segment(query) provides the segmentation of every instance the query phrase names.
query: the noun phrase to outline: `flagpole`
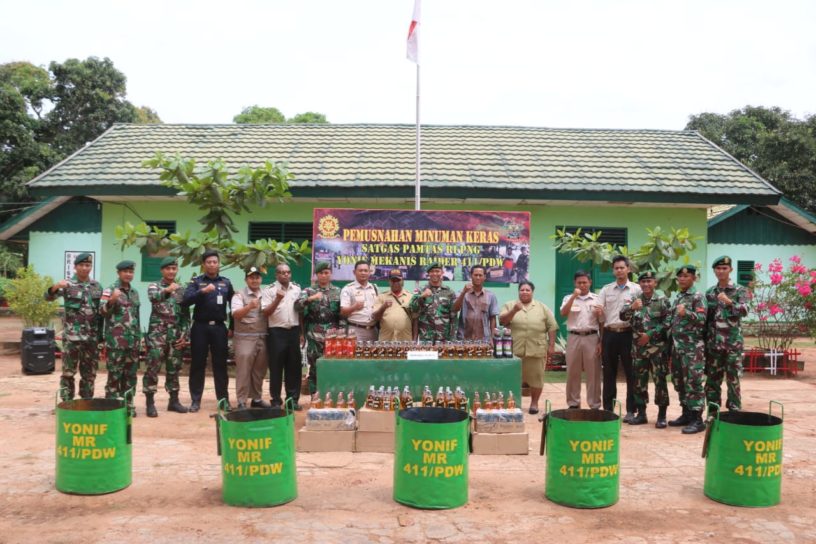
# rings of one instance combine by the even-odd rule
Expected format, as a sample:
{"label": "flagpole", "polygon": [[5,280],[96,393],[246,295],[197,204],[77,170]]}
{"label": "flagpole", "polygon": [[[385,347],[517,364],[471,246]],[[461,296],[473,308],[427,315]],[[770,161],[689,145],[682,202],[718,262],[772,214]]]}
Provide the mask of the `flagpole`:
{"label": "flagpole", "polygon": [[420,123],[420,66],[417,61],[416,70],[416,169],[415,192],[415,210],[418,211],[421,209],[421,200],[420,196],[421,188],[421,146]]}

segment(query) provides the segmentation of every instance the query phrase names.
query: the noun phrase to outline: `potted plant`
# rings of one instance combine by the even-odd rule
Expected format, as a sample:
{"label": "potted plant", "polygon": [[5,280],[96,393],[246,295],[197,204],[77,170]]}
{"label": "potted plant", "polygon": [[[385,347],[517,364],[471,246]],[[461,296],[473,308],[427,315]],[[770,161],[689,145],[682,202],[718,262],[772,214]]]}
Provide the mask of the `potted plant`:
{"label": "potted plant", "polygon": [[50,277],[39,276],[30,265],[18,270],[15,278],[10,281],[5,295],[12,312],[23,320],[23,329],[21,335],[21,352],[23,371],[35,373],[54,371],[54,332],[50,325],[51,319],[57,314],[58,302],[45,300],[44,294],[53,282]]}

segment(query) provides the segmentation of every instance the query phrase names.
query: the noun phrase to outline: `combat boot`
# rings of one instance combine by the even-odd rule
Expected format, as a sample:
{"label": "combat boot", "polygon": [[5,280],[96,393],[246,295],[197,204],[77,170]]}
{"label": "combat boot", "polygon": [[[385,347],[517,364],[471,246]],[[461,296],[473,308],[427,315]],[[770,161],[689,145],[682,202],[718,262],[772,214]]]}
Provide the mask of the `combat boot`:
{"label": "combat boot", "polygon": [[667,427],[666,414],[667,410],[667,406],[659,406],[659,411],[656,423],[655,422],[655,427],[661,429]]}
{"label": "combat boot", "polygon": [[682,434],[693,434],[705,431],[706,426],[702,419],[702,411],[695,411],[691,413],[691,422],[687,426],[682,429]]}
{"label": "combat boot", "polygon": [[684,406],[682,409],[682,415],[676,419],[668,422],[668,426],[676,427],[681,426],[685,426],[692,422],[691,415],[690,411]]}
{"label": "combat boot", "polygon": [[629,423],[631,425],[639,425],[646,424],[648,421],[646,413],[646,407],[642,407],[637,410],[636,416],[635,414]]}
{"label": "combat boot", "polygon": [[147,417],[152,418],[158,417],[158,413],[155,406],[154,397],[155,393],[149,392],[151,393],[146,393],[146,413]]}
{"label": "combat boot", "polygon": [[185,406],[180,403],[178,396],[179,395],[178,391],[170,392],[170,399],[168,403],[167,411],[170,412],[184,413],[188,413],[189,409]]}

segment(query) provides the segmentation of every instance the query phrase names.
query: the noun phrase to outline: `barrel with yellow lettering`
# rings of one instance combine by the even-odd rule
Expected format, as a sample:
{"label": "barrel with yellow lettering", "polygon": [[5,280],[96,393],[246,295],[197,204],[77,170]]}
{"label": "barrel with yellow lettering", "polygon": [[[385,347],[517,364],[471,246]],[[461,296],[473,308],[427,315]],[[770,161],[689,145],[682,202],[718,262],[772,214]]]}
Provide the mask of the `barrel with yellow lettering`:
{"label": "barrel with yellow lettering", "polygon": [[542,453],[546,450],[547,459],[545,485],[545,496],[554,502],[567,506],[581,508],[597,508],[610,506],[616,503],[619,497],[619,461],[620,417],[612,411],[581,409],[547,411],[542,432]]}
{"label": "barrel with yellow lettering", "polygon": [[225,503],[234,506],[261,507],[278,505],[294,500],[297,496],[294,425],[294,416],[290,400],[285,408],[253,408],[236,410],[224,413],[225,400],[221,400],[217,417],[218,452],[221,457],[222,477],[222,496]]}
{"label": "barrel with yellow lettering", "polygon": [[132,480],[132,449],[130,437],[130,419],[127,413],[126,402],[122,399],[79,399],[59,402],[56,407],[56,487],[60,492],[87,495],[104,494],[120,490],[130,485]]}
{"label": "barrel with yellow lettering", "polygon": [[718,412],[710,423],[703,451],[706,462],[704,489],[705,495],[716,501],[731,505],[751,507],[766,507],[778,504],[781,499],[783,423],[783,418],[772,415],[771,408],[773,404],[782,405],[775,401],[771,401],[768,413],[735,411]]}
{"label": "barrel with yellow lettering", "polygon": [[418,508],[431,509],[453,508],[467,504],[468,498],[469,417],[466,411],[433,407],[416,407],[399,411],[397,416],[395,434],[394,481],[394,501]]}

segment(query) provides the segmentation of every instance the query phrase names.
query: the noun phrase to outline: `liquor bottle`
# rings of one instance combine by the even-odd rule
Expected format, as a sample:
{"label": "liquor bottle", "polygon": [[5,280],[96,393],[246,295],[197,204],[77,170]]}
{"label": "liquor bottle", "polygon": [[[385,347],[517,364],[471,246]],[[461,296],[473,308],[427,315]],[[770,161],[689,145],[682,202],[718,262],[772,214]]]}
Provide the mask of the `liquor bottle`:
{"label": "liquor bottle", "polygon": [[382,410],[384,405],[385,390],[384,386],[380,386],[377,392],[375,399],[375,410]]}
{"label": "liquor bottle", "polygon": [[482,406],[484,410],[492,410],[493,408],[493,402],[491,399],[490,393],[489,392],[485,392],[484,394]]}
{"label": "liquor bottle", "polygon": [[498,392],[497,397],[495,404],[496,404],[495,408],[499,410],[504,410],[505,408],[505,401],[504,396],[502,391]]}
{"label": "liquor bottle", "polygon": [[353,391],[349,391],[347,399],[347,408],[351,410],[356,410],[356,404]]}
{"label": "liquor bottle", "polygon": [[357,359],[362,359],[363,357],[363,344],[361,341],[360,343],[356,343],[354,349],[354,358]]}
{"label": "liquor bottle", "polygon": [[457,409],[461,409],[464,401],[464,395],[460,387],[456,385],[453,395],[453,408]]}
{"label": "liquor bottle", "polygon": [[397,386],[395,386],[392,391],[391,404],[391,411],[398,411],[402,408],[404,408],[401,403],[400,394],[399,390]]}
{"label": "liquor bottle", "polygon": [[493,338],[494,350],[493,354],[494,358],[504,358],[503,349],[503,340],[502,342],[503,328],[495,328]]}
{"label": "liquor bottle", "polygon": [[344,353],[345,338],[346,338],[345,332],[341,329],[338,329],[334,337],[333,348],[333,357],[338,359],[345,358]]}
{"label": "liquor bottle", "polygon": [[516,408],[516,401],[515,399],[512,391],[509,391],[507,401],[507,408],[508,410],[512,410]]}
{"label": "liquor bottle", "polygon": [[312,404],[311,408],[318,409],[324,408],[323,407],[323,401],[318,390],[315,393],[315,399],[312,403]]}
{"label": "liquor bottle", "polygon": [[340,409],[344,409],[348,407],[346,402],[344,392],[340,391],[337,396],[337,399],[336,408]]}
{"label": "liquor bottle", "polygon": [[444,390],[442,386],[440,386],[436,395],[436,397],[434,406],[437,407],[445,407],[445,395]]}
{"label": "liquor bottle", "polygon": [[324,403],[324,408],[332,408],[334,407],[333,403],[333,400],[330,392],[327,392],[325,396]]}
{"label": "liquor bottle", "polygon": [[344,352],[345,358],[354,358],[356,343],[356,334],[352,331],[348,331],[345,342],[344,348]]}
{"label": "liquor bottle", "polygon": [[513,356],[512,338],[510,328],[506,328],[504,333],[502,341],[503,345],[503,358],[512,358]]}
{"label": "liquor bottle", "polygon": [[453,392],[452,392],[450,387],[446,387],[445,392],[445,407],[450,408],[456,408],[456,404]]}
{"label": "liquor bottle", "polygon": [[365,407],[369,409],[374,409],[376,392],[375,391],[374,385],[370,385],[367,397],[366,398]]}
{"label": "liquor bottle", "polygon": [[476,411],[480,409],[481,407],[481,403],[480,396],[478,392],[479,391],[474,391],[474,393],[472,409],[474,417],[475,417],[476,413]]}
{"label": "liquor bottle", "polygon": [[423,390],[422,401],[422,407],[433,407],[434,403],[433,395],[428,385],[426,385]]}
{"label": "liquor bottle", "polygon": [[391,404],[392,390],[390,385],[385,392],[383,399],[383,403],[381,409],[385,411],[391,411]]}
{"label": "liquor bottle", "polygon": [[401,404],[404,409],[411,408],[413,407],[413,400],[412,395],[408,386],[406,384],[402,392]]}

